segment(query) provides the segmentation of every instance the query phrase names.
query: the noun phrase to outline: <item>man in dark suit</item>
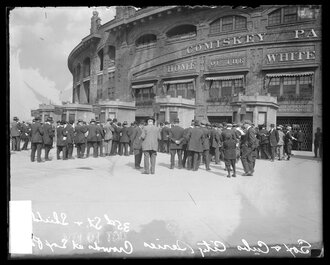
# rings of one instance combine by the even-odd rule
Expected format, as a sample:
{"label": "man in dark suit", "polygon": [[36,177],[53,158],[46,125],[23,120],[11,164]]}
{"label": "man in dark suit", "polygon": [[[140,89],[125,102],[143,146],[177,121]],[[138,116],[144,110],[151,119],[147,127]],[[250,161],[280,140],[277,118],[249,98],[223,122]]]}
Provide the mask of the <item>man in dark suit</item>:
{"label": "man in dark suit", "polygon": [[207,122],[203,122],[201,123],[201,127],[202,129],[204,134],[203,149],[203,153],[202,158],[203,156],[203,161],[205,164],[206,170],[211,170],[210,167],[210,156],[209,152],[210,148],[210,129],[209,131],[210,124]]}
{"label": "man in dark suit", "polygon": [[19,119],[16,117],[14,117],[13,120],[12,124],[11,122],[10,133],[12,141],[12,150],[15,151],[20,151],[20,141],[21,129],[19,124],[18,123]]}
{"label": "man in dark suit", "polygon": [[35,121],[31,126],[31,162],[34,162],[35,160],[35,153],[37,150],[37,162],[43,162],[41,159],[41,152],[43,141],[42,136],[44,132],[40,122],[41,118],[37,117],[36,116]]}
{"label": "man in dark suit", "polygon": [[130,126],[131,127],[128,127],[129,144],[129,155],[133,155],[134,148],[133,147],[133,141],[132,137],[134,129],[137,125],[136,122],[132,122]]}
{"label": "man in dark suit", "polygon": [[52,120],[49,116],[46,120],[45,124],[41,127],[43,127],[43,140],[45,151],[45,161],[50,161],[49,156],[50,149],[52,148],[53,144],[53,139],[55,135],[55,132],[51,124]]}
{"label": "man in dark suit", "polygon": [[61,121],[60,123],[60,127],[59,125],[56,130],[57,132],[57,138],[56,142],[57,148],[57,160],[61,159],[60,158],[60,152],[62,152],[62,158],[63,160],[67,160],[67,134],[68,134],[67,130],[65,130],[64,126],[66,123],[65,121]]}
{"label": "man in dark suit", "polygon": [[96,126],[95,121],[93,118],[90,122],[90,123],[88,126],[87,145],[87,153],[86,157],[89,157],[90,149],[92,146],[93,148],[93,157],[96,158],[98,157],[97,144],[97,134],[99,134],[101,133],[99,128],[100,127]]}
{"label": "man in dark suit", "polygon": [[290,160],[290,158],[292,154],[291,154],[293,142],[293,140],[296,140],[296,138],[292,136],[292,128],[291,126],[287,126],[287,131],[284,138],[285,147],[287,156],[287,160]]}
{"label": "man in dark suit", "polygon": [[304,142],[305,134],[301,131],[303,130],[299,129],[296,135],[297,143],[297,150],[301,151],[302,150],[302,146],[303,140]]}
{"label": "man in dark suit", "polygon": [[130,138],[129,134],[129,130],[127,126],[128,125],[127,121],[124,121],[123,123],[123,127],[121,131],[120,142],[121,149],[120,152],[121,156],[124,153],[125,156],[129,156],[129,155],[128,151]]}
{"label": "man in dark suit", "polygon": [[[204,133],[202,129],[200,126],[199,121],[195,121],[194,124],[194,128],[188,131],[187,137],[188,143],[188,150],[191,152],[191,156],[188,157],[188,162],[189,164],[193,164],[193,171],[197,171],[199,167],[199,164],[200,158],[203,152],[204,146]],[[192,158],[193,162],[190,161]]]}
{"label": "man in dark suit", "polygon": [[139,169],[144,168],[140,166],[142,158],[142,139],[139,137],[141,136],[144,125],[144,123],[142,120],[139,124],[139,126],[135,126],[132,133],[133,148],[134,150],[133,154],[134,154],[135,169]]}
{"label": "man in dark suit", "polygon": [[[185,168],[185,166],[188,170],[192,170],[192,163],[191,165],[192,159],[189,159],[190,156],[191,158],[191,153],[188,149],[188,138],[187,140],[188,133],[194,126],[194,120],[192,120],[191,125],[187,128],[185,128],[183,134],[183,139],[184,137],[182,148],[183,152],[182,167]],[[187,163],[187,168],[186,165],[186,161]]]}
{"label": "man in dark suit", "polygon": [[184,138],[183,136],[184,130],[183,128],[179,126],[179,119],[177,118],[175,119],[174,120],[174,126],[170,129],[169,136],[170,146],[169,146],[171,158],[170,161],[170,169],[174,169],[175,160],[175,156],[177,153],[178,159],[178,168],[181,169],[182,167],[182,149]]}
{"label": "man in dark suit", "polygon": [[262,128],[259,132],[260,141],[261,151],[262,152],[261,154],[262,158],[265,158],[266,155],[266,159],[271,159],[271,156],[268,151],[269,147],[269,134],[266,129],[265,126],[262,126]]}
{"label": "man in dark suit", "polygon": [[68,159],[74,159],[72,155],[73,154],[74,136],[74,130],[73,125],[74,121],[72,120],[71,120],[64,125],[64,129],[66,130],[67,139],[67,143],[66,156]]}
{"label": "man in dark suit", "polygon": [[87,131],[87,126],[83,125],[83,120],[79,119],[78,118],[78,122],[74,129],[75,133],[74,141],[77,149],[77,158],[84,158],[84,156],[86,145],[86,139],[85,134],[88,130]]}
{"label": "man in dark suit", "polygon": [[165,125],[161,130],[161,138],[163,149],[163,150],[165,153],[169,153],[169,139],[168,139],[170,128],[169,129],[169,125],[170,127],[169,122],[167,122],[166,120]]}
{"label": "man in dark suit", "polygon": [[245,173],[244,172],[243,176],[252,176],[254,171],[254,167],[253,162],[252,153],[257,146],[256,145],[256,134],[254,128],[250,125],[252,125],[251,121],[247,120],[243,123],[244,129],[245,127],[246,134],[244,138],[243,137],[244,141],[242,144],[242,150],[241,159]]}
{"label": "man in dark suit", "polygon": [[218,130],[217,129],[217,125],[215,124],[214,123],[210,131],[210,155],[213,156],[214,156],[215,162],[215,164],[219,164],[220,162],[219,147],[221,143],[220,142],[220,135]]}
{"label": "man in dark suit", "polygon": [[[151,117],[147,119],[147,124],[148,125],[143,128],[142,133],[140,137],[143,141],[142,142],[142,148],[144,155],[144,172],[141,173],[144,174],[155,174],[155,168],[156,158],[158,147],[158,140],[162,138],[161,137],[160,130],[154,124],[155,119]],[[149,159],[151,164],[150,169],[149,166]]]}
{"label": "man in dark suit", "polygon": [[269,141],[271,152],[271,162],[274,162],[275,156],[276,147],[277,147],[279,139],[279,135],[277,130],[275,129],[275,125],[273,124],[271,124],[270,127],[271,128],[269,132]]}
{"label": "man in dark suit", "polygon": [[21,139],[24,143],[22,149],[20,150],[27,150],[27,148],[30,136],[30,128],[29,124],[28,124],[23,121],[22,124]]}

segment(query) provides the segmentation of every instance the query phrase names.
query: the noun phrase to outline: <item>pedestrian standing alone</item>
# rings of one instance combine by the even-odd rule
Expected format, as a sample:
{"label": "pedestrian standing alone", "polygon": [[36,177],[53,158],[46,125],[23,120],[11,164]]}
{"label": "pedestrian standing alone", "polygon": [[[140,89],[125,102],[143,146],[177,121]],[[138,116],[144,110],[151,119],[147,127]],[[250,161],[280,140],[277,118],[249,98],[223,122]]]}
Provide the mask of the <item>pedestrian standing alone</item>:
{"label": "pedestrian standing alone", "polygon": [[233,138],[228,135],[227,134],[225,141],[223,142],[223,146],[225,165],[228,173],[227,177],[230,178],[230,174],[231,168],[232,166],[233,172],[233,173],[232,177],[236,177],[236,141],[232,139]]}
{"label": "pedestrian standing alone", "polygon": [[158,147],[158,140],[162,138],[161,137],[160,130],[154,125],[155,119],[151,117],[147,119],[147,126],[144,127],[141,134],[140,139],[142,139],[142,148],[144,156],[144,172],[141,173],[143,174],[155,174],[155,169],[156,159]]}

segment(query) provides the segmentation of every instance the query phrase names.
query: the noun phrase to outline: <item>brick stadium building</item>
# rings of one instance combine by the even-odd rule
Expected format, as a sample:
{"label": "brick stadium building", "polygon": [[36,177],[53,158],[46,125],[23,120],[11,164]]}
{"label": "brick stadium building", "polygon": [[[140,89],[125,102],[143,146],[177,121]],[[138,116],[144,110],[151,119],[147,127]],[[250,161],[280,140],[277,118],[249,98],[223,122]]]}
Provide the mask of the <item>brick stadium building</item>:
{"label": "brick stadium building", "polygon": [[41,105],[37,111],[44,118],[48,116],[70,120],[97,118],[103,123],[108,117],[130,122],[155,115],[158,121],[173,121],[177,116],[183,126],[188,126],[192,119],[207,119],[211,122],[238,122],[244,119],[250,119],[256,124],[291,124],[295,128],[300,127],[306,135],[302,150],[312,150],[312,136],[317,127],[321,127],[322,114],[321,87],[322,69],[321,58],[321,6],[301,6],[267,5],[254,8],[246,7],[238,7],[234,9],[228,6],[206,7],[173,6],[151,7],[138,10],[127,6],[116,8],[116,15],[114,19],[102,24],[97,12],[93,12],[90,33],[73,49],[68,58],[68,66],[73,76],[73,102],[62,106]]}

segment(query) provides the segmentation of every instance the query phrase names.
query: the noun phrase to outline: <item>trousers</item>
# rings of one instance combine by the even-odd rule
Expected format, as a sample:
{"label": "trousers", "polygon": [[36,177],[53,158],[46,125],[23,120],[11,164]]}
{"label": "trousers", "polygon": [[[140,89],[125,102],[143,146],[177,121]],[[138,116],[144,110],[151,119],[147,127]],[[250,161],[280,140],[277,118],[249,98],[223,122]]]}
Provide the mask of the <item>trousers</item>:
{"label": "trousers", "polygon": [[31,143],[31,162],[34,162],[35,160],[35,154],[37,150],[37,161],[40,162],[41,160],[41,155],[42,143]]}
{"label": "trousers", "polygon": [[82,158],[84,156],[86,145],[85,143],[78,143],[76,144],[77,150],[77,156],[78,158]]}
{"label": "trousers", "polygon": [[174,167],[175,161],[175,156],[177,153],[178,159],[178,167],[181,168],[182,168],[182,149],[170,149],[170,154],[171,158],[170,159],[171,167]]}
{"label": "trousers", "polygon": [[[147,151],[143,151],[144,157],[144,171],[148,173],[154,174],[155,172],[155,168],[156,158],[157,152],[153,150],[145,150]],[[150,160],[150,164],[149,162]]]}

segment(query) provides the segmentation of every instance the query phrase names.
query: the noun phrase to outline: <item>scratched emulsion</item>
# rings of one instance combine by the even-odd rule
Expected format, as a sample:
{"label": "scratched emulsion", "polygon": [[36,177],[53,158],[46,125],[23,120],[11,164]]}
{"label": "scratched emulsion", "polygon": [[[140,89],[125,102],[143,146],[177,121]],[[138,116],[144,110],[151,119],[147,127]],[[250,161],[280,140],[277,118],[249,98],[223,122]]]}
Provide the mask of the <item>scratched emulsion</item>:
{"label": "scratched emulsion", "polygon": [[[298,238],[313,243],[322,241],[321,206],[322,201],[321,182],[321,168],[317,161],[296,158],[289,162],[291,166],[289,170],[286,162],[274,163],[258,160],[254,177],[241,177],[242,167],[238,163],[238,178],[227,179],[222,165],[212,165],[212,171],[206,172],[203,167],[197,172],[174,169],[170,175],[168,167],[169,156],[165,154],[157,154],[156,175],[143,175],[133,168],[132,157],[113,157],[68,161],[53,161],[41,164],[30,163],[24,154],[16,154],[12,156],[11,179],[11,200],[32,200],[33,217],[33,253],[37,255],[98,255],[127,257],[128,256],[196,256],[229,255],[229,250],[247,242],[255,247],[260,240],[269,245],[278,244],[285,249],[284,243],[307,249],[307,243],[303,242],[299,245]],[[94,170],[77,169],[81,167],[88,167]],[[242,248],[239,252],[253,253]],[[261,250],[266,251],[264,245]]]}

